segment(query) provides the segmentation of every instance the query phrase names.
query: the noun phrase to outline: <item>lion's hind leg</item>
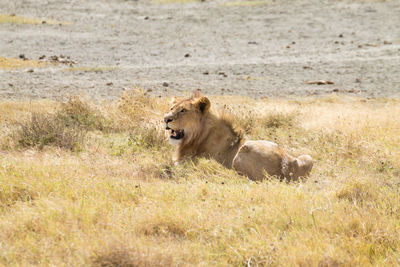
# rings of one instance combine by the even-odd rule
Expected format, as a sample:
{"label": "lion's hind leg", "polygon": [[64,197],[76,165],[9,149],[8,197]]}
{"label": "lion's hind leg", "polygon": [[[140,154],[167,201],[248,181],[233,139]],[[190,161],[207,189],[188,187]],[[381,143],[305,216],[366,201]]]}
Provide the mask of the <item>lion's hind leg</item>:
{"label": "lion's hind leg", "polygon": [[279,147],[275,143],[264,141],[246,141],[243,145],[239,150],[233,161],[232,167],[239,173],[243,175],[247,176],[252,180],[262,180],[265,176],[265,172],[272,176],[281,176],[281,164],[282,158],[281,153]]}

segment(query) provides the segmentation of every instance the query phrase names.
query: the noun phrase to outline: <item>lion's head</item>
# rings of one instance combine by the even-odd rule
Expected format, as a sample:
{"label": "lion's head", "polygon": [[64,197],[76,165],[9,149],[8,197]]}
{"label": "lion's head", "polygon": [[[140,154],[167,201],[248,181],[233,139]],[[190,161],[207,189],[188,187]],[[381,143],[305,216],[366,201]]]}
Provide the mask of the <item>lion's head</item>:
{"label": "lion's head", "polygon": [[166,124],[166,129],[171,131],[169,140],[171,144],[177,145],[180,144],[188,143],[196,138],[201,134],[202,126],[202,120],[208,112],[211,104],[208,98],[204,96],[197,92],[195,92],[192,97],[183,100],[175,99],[169,113],[164,116],[164,121]]}

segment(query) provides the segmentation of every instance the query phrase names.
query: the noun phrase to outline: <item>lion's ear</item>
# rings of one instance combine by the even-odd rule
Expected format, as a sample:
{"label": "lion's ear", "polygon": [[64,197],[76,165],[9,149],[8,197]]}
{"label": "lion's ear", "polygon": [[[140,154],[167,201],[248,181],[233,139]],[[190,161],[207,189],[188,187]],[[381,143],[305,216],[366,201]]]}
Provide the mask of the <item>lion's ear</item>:
{"label": "lion's ear", "polygon": [[203,97],[203,94],[199,91],[201,90],[195,90],[194,92],[193,90],[192,97],[194,99],[198,98]]}
{"label": "lion's ear", "polygon": [[196,101],[194,105],[204,114],[207,113],[211,105],[210,100],[206,97],[202,96],[197,100]]}
{"label": "lion's ear", "polygon": [[175,97],[172,97],[170,102],[172,103],[170,104],[175,104],[179,102],[180,99],[174,96]]}

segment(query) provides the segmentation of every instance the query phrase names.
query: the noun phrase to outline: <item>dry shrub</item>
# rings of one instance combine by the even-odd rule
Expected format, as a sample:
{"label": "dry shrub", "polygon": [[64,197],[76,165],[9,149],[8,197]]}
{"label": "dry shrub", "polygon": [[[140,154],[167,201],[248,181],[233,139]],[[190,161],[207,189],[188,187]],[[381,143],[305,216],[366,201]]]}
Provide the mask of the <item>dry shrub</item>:
{"label": "dry shrub", "polygon": [[173,259],[171,255],[166,255],[159,252],[143,251],[136,249],[127,247],[125,246],[119,245],[117,246],[110,246],[103,250],[96,253],[92,258],[92,266],[107,267],[142,267],[173,266]]}
{"label": "dry shrub", "polygon": [[84,128],[88,130],[100,130],[100,131],[108,129],[110,126],[110,122],[103,116],[99,110],[90,105],[89,105],[87,101],[83,101],[78,97],[72,97],[67,102],[62,104],[61,109],[57,114],[57,116],[64,121],[67,127],[76,125]]}
{"label": "dry shrub", "polygon": [[344,265],[337,259],[335,259],[331,257],[327,257],[318,262],[318,267],[338,267]]}
{"label": "dry shrub", "polygon": [[150,222],[147,223],[142,225],[142,226],[139,230],[139,232],[147,236],[159,236],[174,237],[180,239],[185,237],[186,235],[186,231],[187,231],[180,221],[176,220],[169,219],[169,220]]}
{"label": "dry shrub", "polygon": [[229,118],[236,125],[243,130],[245,134],[250,134],[255,126],[256,124],[255,114],[254,114],[250,111],[246,111],[236,112],[235,114],[231,111],[233,113],[228,113],[225,116]]}
{"label": "dry shrub", "polygon": [[142,122],[145,117],[147,121],[152,118],[159,118],[163,115],[154,111],[157,110],[157,104],[156,100],[152,97],[148,96],[144,91],[140,90],[134,90],[132,91],[128,91],[124,93],[119,101],[118,106],[119,111],[130,119],[132,123],[136,124]]}
{"label": "dry shrub", "polygon": [[55,146],[72,150],[78,150],[86,134],[86,130],[75,124],[68,125],[64,119],[56,114],[43,114],[33,113],[30,120],[29,120],[20,126],[13,135],[18,145],[22,147],[37,147],[40,149],[47,145]]}
{"label": "dry shrub", "polygon": [[230,118],[233,123],[243,130],[245,134],[252,134],[257,131],[255,130],[256,128],[264,130],[265,128],[270,129],[275,129],[282,128],[284,129],[294,127],[296,124],[297,114],[294,112],[289,113],[275,112],[271,112],[264,116],[261,116],[251,110],[240,110],[226,109],[228,112]]}
{"label": "dry shrub", "polygon": [[376,197],[372,188],[371,187],[372,185],[362,183],[357,181],[358,182],[351,183],[345,186],[336,193],[337,198],[347,200],[351,202],[362,203],[366,201],[373,201]]}
{"label": "dry shrub", "polygon": [[34,200],[37,196],[37,193],[23,185],[13,185],[5,186],[5,185],[1,187],[0,194],[0,208],[3,207],[11,205],[18,201],[20,201],[25,202]]}
{"label": "dry shrub", "polygon": [[318,264],[311,259],[301,260],[298,261],[297,264],[300,267],[307,267],[311,266],[326,267],[337,267],[345,265],[340,261],[331,257],[327,256],[329,257],[325,257],[325,258],[318,261]]}
{"label": "dry shrub", "polygon": [[265,116],[258,119],[257,123],[260,123],[263,127],[268,128],[285,128],[294,126],[296,119],[297,115],[294,113],[290,113],[272,112]]}
{"label": "dry shrub", "polygon": [[152,178],[159,179],[168,179],[175,178],[175,169],[171,157],[164,154],[155,153],[150,151],[142,151],[133,163],[135,166],[135,176],[140,179],[149,180],[154,179]]}
{"label": "dry shrub", "polygon": [[20,126],[13,135],[15,136],[18,145],[22,147],[37,147],[40,149],[47,145],[55,146],[71,150],[79,150],[88,130],[99,130],[104,131],[110,129],[110,123],[99,111],[77,97],[69,98],[69,101],[61,104],[61,109],[55,113],[33,113],[30,119],[24,123],[20,124]]}
{"label": "dry shrub", "polygon": [[132,133],[130,135],[129,144],[140,148],[148,148],[157,149],[165,145],[165,140],[164,131],[161,127],[149,124],[147,125],[139,125],[133,129]]}

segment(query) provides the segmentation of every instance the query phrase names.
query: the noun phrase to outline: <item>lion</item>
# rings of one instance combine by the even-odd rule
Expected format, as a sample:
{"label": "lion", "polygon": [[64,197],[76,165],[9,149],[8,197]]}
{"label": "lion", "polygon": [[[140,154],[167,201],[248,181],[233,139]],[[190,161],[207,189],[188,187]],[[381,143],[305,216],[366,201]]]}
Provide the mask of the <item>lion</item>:
{"label": "lion", "polygon": [[199,92],[195,91],[191,97],[184,99],[175,99],[169,113],[165,115],[164,120],[166,127],[170,132],[169,143],[177,146],[175,161],[179,162],[187,158],[201,157],[212,158],[227,168],[232,169],[252,180],[258,181],[264,179],[267,175],[278,177],[279,179],[296,180],[299,178],[308,176],[312,169],[314,163],[310,155],[302,155],[296,158],[288,154],[276,143],[262,140],[246,140],[242,131],[234,126],[232,119],[223,115],[218,115],[210,110],[211,104],[210,100]]}

